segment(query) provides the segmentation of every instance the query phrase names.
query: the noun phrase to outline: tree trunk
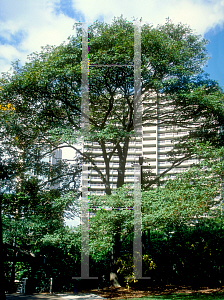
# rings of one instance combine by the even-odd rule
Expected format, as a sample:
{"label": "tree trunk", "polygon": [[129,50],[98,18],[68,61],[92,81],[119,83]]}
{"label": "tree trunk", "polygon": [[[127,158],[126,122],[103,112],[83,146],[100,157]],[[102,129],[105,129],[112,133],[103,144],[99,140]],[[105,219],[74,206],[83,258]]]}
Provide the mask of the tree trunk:
{"label": "tree trunk", "polygon": [[10,284],[9,293],[11,293],[15,292],[14,289],[15,275],[15,271],[16,255],[16,237],[14,238],[13,247],[14,247],[13,252],[13,256],[11,270]]}
{"label": "tree trunk", "polygon": [[[120,255],[121,246],[120,235],[121,231],[120,224],[117,224],[117,228],[115,236],[114,245],[114,246],[111,253],[110,272],[110,282],[113,287],[118,287],[122,286],[119,283],[117,273],[117,260]],[[117,147],[119,159],[118,177],[117,180],[117,188],[121,187],[124,183],[125,170],[127,155],[128,153],[129,137],[126,137],[124,142],[123,149],[119,144]],[[111,195],[110,180],[110,168],[109,164],[110,160],[107,155],[105,145],[102,141],[101,146],[101,147],[105,164],[106,171],[105,182],[104,181],[105,187],[105,191],[107,195]]]}
{"label": "tree trunk", "polygon": [[27,293],[31,294],[35,293],[35,275],[38,267],[37,260],[37,259],[32,258],[30,262],[31,272],[31,273],[28,286],[27,291]]}
{"label": "tree trunk", "polygon": [[125,169],[126,160],[124,160],[123,154],[119,161],[118,175],[117,182],[117,188],[122,187],[124,183]]}
{"label": "tree trunk", "polygon": [[129,137],[126,137],[124,142],[123,149],[122,148],[119,144],[117,148],[118,149],[119,163],[118,173],[117,184],[117,188],[121,187],[124,184],[125,170],[128,151],[129,141]]}
{"label": "tree trunk", "polygon": [[107,195],[111,195],[110,180],[110,173],[109,160],[107,159],[105,160],[106,170],[106,175],[105,180],[106,178],[105,187],[105,191]]}
{"label": "tree trunk", "polygon": [[120,231],[119,229],[115,235],[114,241],[114,245],[111,254],[110,275],[110,282],[113,287],[118,287],[122,286],[119,284],[117,273],[117,260],[120,255],[121,247],[120,235]]}
{"label": "tree trunk", "polygon": [[102,151],[105,164],[105,170],[106,172],[104,186],[105,184],[105,192],[107,195],[111,195],[110,180],[110,168],[109,163],[110,161],[107,155],[105,144],[104,142],[101,142],[101,147]]}

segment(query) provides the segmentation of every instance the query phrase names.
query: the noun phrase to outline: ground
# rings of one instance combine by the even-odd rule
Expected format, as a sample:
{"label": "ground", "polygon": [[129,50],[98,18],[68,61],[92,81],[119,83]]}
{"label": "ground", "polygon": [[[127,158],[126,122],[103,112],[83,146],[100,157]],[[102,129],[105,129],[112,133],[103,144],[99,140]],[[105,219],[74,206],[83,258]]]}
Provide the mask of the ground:
{"label": "ground", "polygon": [[129,298],[137,298],[150,295],[163,295],[177,293],[201,293],[205,294],[216,293],[224,293],[224,286],[220,288],[213,288],[213,289],[205,287],[198,289],[193,289],[192,287],[182,286],[165,286],[164,288],[154,287],[156,288],[139,289],[129,288],[129,289],[121,287],[122,288],[107,288],[99,290],[95,289],[93,289],[88,292],[99,295],[105,298],[108,298],[112,300],[122,299]]}
{"label": "ground", "polygon": [[122,288],[107,288],[99,290],[95,289],[83,291],[75,295],[71,292],[72,293],[58,294],[53,294],[51,295],[46,293],[40,294],[29,295],[13,294],[7,295],[7,300],[41,300],[39,299],[48,300],[75,300],[73,299],[80,300],[103,300],[98,298],[100,296],[106,299],[115,300],[131,298],[140,298],[144,296],[155,295],[165,295],[182,293],[189,294],[197,293],[204,294],[209,294],[214,293],[216,294],[223,293],[224,296],[224,286],[220,288],[208,288],[206,287],[198,289],[194,289],[190,287],[184,286],[178,286],[180,287],[172,286],[165,286],[163,289],[158,287],[142,289],[132,288],[129,289],[121,287]]}

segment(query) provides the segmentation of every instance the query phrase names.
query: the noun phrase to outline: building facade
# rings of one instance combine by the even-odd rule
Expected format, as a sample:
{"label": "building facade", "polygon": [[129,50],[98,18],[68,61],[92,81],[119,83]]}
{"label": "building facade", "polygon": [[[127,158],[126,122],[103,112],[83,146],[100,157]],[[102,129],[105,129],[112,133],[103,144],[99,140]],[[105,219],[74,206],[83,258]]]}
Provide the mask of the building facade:
{"label": "building facade", "polygon": [[[174,178],[179,173],[188,169],[190,165],[191,165],[197,161],[191,158],[186,161],[180,153],[178,157],[173,157],[173,161],[171,158],[171,153],[175,145],[180,139],[188,134],[189,128],[179,126],[172,122],[164,121],[164,111],[169,110],[171,108],[164,103],[158,106],[158,102],[153,98],[151,105],[152,120],[151,124],[147,122],[143,123],[141,134],[137,137],[130,139],[125,171],[125,183],[130,184],[134,183],[134,164],[139,163],[139,157],[143,157],[143,172],[149,172],[152,179],[166,174],[170,178]],[[89,190],[91,194],[101,195],[105,194],[105,186],[96,170],[88,170],[88,180]],[[87,146],[95,156],[94,161],[104,175],[105,173],[105,165],[101,150],[97,142],[93,142]],[[116,154],[111,158],[110,165],[110,181],[111,189],[115,189],[117,186],[117,180],[119,160],[118,156]],[[175,158],[176,163],[173,162]]]}

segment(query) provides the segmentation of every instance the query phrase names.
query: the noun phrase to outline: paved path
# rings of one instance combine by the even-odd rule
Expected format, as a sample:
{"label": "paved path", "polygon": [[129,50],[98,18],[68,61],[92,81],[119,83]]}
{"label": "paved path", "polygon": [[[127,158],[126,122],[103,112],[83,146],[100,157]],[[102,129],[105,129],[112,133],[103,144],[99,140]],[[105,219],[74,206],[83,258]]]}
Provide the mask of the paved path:
{"label": "paved path", "polygon": [[7,300],[101,300],[106,298],[100,297],[100,296],[88,293],[83,294],[81,293],[75,295],[71,294],[52,294],[54,295],[48,294],[35,294],[31,295],[13,294],[8,294],[6,297]]}

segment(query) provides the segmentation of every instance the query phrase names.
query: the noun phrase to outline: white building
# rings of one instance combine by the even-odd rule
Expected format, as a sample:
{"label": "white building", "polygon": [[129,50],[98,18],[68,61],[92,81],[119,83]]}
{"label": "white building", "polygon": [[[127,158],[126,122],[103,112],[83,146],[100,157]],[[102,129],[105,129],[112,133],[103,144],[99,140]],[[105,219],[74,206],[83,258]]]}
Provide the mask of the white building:
{"label": "white building", "polygon": [[[134,171],[133,164],[139,162],[139,156],[143,156],[143,172],[149,170],[151,174],[151,179],[164,173],[167,173],[173,179],[177,173],[185,171],[192,164],[197,160],[193,159],[185,160],[179,164],[178,163],[172,168],[172,162],[170,162],[168,153],[172,150],[174,146],[178,141],[179,138],[187,134],[189,129],[174,125],[165,124],[160,120],[161,106],[159,108],[154,99],[151,106],[154,117],[154,124],[146,125],[142,127],[142,136],[134,138],[129,142],[129,147],[126,165],[125,178],[125,183],[134,183]],[[90,193],[95,193],[102,196],[104,193],[105,187],[97,171],[89,169],[88,174],[89,187]],[[97,155],[94,161],[104,175],[105,173],[105,166],[103,156],[99,156],[102,153],[98,143],[94,141],[91,145],[87,145],[91,148],[92,153]],[[110,165],[110,176],[111,189],[115,189],[117,186],[117,169],[119,164],[119,160],[118,156],[114,155],[111,160]],[[181,159],[183,155],[177,156]],[[163,107],[163,114],[164,112],[164,105]],[[167,110],[169,110],[168,106]]]}

